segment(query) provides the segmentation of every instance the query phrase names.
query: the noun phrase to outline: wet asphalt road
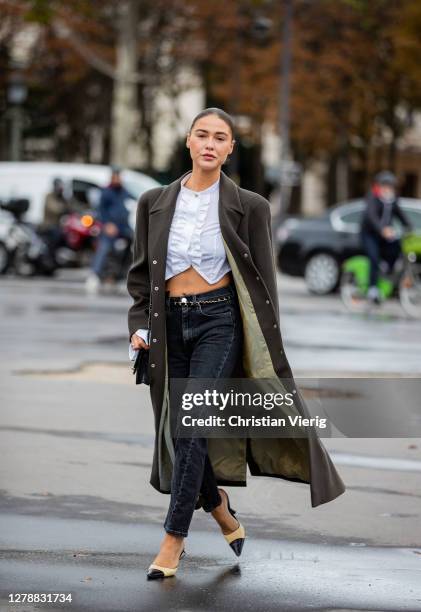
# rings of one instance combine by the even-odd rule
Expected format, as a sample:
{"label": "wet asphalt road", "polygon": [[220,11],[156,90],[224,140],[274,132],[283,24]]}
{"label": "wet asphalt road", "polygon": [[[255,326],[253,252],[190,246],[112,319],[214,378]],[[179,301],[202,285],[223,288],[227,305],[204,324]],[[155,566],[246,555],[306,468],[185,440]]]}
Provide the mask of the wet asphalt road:
{"label": "wet asphalt road", "polygon": [[[324,441],[346,484],[347,492],[331,503],[311,509],[308,486],[249,476],[248,487],[228,490],[248,535],[241,559],[236,559],[209,515],[197,510],[177,577],[160,582],[146,582],[144,573],[159,546],[168,500],[149,485],[153,437],[153,424],[147,388],[134,386],[127,359],[126,316],[129,299],[123,295],[84,296],[79,273],[66,273],[62,279],[24,281],[10,278],[0,279],[1,336],[0,373],[1,378],[0,445],[0,610],[89,610],[142,611],[172,609],[181,611],[213,610],[421,610],[421,439],[335,438]],[[421,324],[407,320],[394,303],[370,318],[346,314],[336,297],[319,298],[307,296],[301,281],[279,278],[283,338],[287,354],[295,375],[420,375]],[[72,592],[72,604],[8,604],[8,593]]]}

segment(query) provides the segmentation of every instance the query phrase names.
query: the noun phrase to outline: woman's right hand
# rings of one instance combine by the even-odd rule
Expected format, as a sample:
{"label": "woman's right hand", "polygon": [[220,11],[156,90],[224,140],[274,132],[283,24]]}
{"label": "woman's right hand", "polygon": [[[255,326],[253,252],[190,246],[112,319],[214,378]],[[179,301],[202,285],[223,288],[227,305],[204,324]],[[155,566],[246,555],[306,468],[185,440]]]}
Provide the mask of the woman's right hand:
{"label": "woman's right hand", "polygon": [[149,350],[150,346],[149,344],[146,344],[144,340],[139,336],[135,333],[131,336],[131,343],[132,347],[136,350],[141,348],[144,349]]}

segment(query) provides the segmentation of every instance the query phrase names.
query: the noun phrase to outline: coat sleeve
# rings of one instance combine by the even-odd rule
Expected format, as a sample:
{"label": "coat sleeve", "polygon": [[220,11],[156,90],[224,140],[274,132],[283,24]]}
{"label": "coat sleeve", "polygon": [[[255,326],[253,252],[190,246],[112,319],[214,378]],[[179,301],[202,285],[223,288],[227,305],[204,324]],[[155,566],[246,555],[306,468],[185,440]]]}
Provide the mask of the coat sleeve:
{"label": "coat sleeve", "polygon": [[276,268],[272,237],[270,203],[263,198],[260,198],[250,213],[249,226],[249,246],[252,258],[267,289],[275,311],[278,323],[279,325],[279,308],[276,275]]}
{"label": "coat sleeve", "polygon": [[137,207],[136,220],[133,244],[133,260],[128,272],[127,279],[127,288],[128,292],[134,301],[128,312],[129,341],[135,330],[142,328],[146,329],[148,326],[148,312],[150,292],[149,266],[148,257],[148,197],[146,192],[140,198]]}

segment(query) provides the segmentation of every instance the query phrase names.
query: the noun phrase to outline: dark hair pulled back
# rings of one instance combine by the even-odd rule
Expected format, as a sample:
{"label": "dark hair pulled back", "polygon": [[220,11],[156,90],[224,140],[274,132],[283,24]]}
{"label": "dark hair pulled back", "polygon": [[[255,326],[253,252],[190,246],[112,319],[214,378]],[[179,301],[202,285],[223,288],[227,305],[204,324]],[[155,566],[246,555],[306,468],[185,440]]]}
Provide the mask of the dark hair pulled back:
{"label": "dark hair pulled back", "polygon": [[203,110],[195,116],[190,127],[190,132],[191,132],[196,122],[203,117],[210,115],[216,115],[226,123],[229,127],[231,131],[232,136],[233,140],[235,136],[235,127],[233,118],[227,113],[223,110],[219,108],[215,107],[211,107]]}

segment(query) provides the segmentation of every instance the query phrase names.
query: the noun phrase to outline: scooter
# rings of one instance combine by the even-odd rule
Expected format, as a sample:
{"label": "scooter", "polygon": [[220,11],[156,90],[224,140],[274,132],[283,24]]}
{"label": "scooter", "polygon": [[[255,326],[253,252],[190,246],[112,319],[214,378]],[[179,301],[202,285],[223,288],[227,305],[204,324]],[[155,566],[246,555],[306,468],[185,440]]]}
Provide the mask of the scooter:
{"label": "scooter", "polygon": [[5,273],[11,269],[19,276],[32,276],[38,274],[49,276],[54,274],[56,267],[54,260],[51,256],[47,243],[38,233],[35,226],[20,219],[29,207],[29,199],[11,199],[6,202],[0,202],[0,208],[9,214],[2,218],[2,236],[0,252],[4,255],[0,257],[1,263],[0,273]]}

